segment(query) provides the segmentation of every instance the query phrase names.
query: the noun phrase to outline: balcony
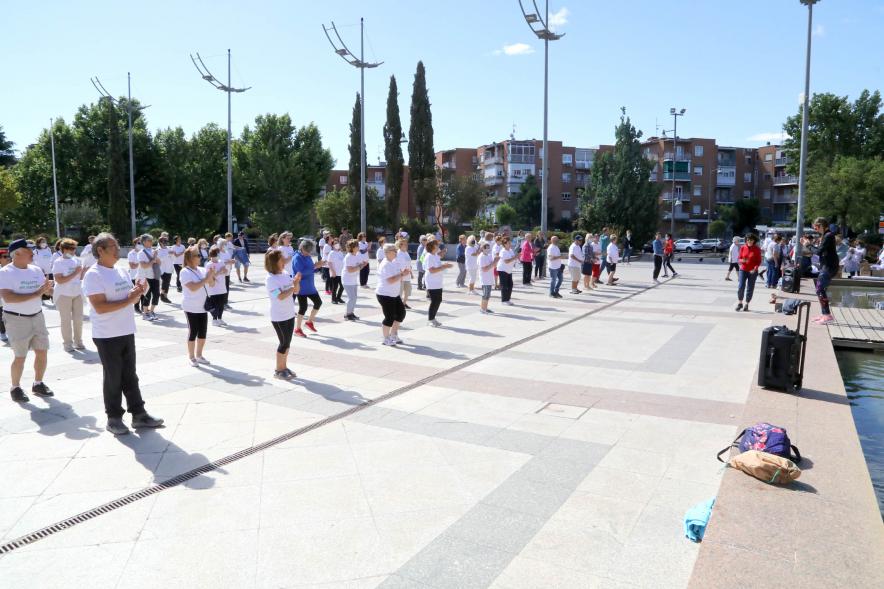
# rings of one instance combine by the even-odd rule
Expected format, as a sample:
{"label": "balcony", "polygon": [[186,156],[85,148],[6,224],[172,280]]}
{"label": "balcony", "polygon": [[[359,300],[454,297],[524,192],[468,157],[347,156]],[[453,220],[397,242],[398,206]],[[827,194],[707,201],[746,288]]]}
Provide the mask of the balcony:
{"label": "balcony", "polygon": [[[690,154],[684,153],[676,153],[675,161],[685,161],[690,162],[691,160]],[[664,152],[664,161],[670,160],[669,161],[673,160],[673,156],[672,152]]]}
{"label": "balcony", "polygon": [[715,201],[720,204],[731,204],[735,203],[733,194],[716,194]]}
{"label": "balcony", "polygon": [[484,176],[484,183],[486,186],[497,185],[501,185],[504,179],[503,176]]}
{"label": "balcony", "polygon": [[780,157],[775,159],[775,166],[780,167],[786,166],[790,164],[792,161],[792,159],[788,157]]}
{"label": "balcony", "polygon": [[[675,220],[687,220],[690,218],[690,214],[688,212],[680,211],[676,210],[675,215]],[[665,211],[663,214],[663,220],[671,220],[672,214],[671,216],[671,211]]]}
{"label": "balcony", "polygon": [[588,170],[591,168],[592,162],[590,161],[580,160],[576,160],[575,165],[576,169],[581,170]]}
{"label": "balcony", "polygon": [[658,180],[658,172],[656,171],[652,171],[649,177],[649,181],[653,182],[657,182]]}
{"label": "balcony", "polygon": [[663,171],[663,180],[666,181],[691,181],[691,173],[684,171],[675,171],[674,173],[669,171]]}
{"label": "balcony", "polygon": [[729,158],[723,158],[719,157],[717,161],[717,165],[725,167],[733,167],[737,164],[735,158],[727,157]]}
{"label": "balcony", "polygon": [[442,163],[441,168],[444,169],[456,169],[456,162],[454,161],[446,161]]}
{"label": "balcony", "polygon": [[482,159],[482,165],[486,165],[503,164],[503,158],[498,155],[489,155],[485,154]]}
{"label": "balcony", "polygon": [[534,155],[528,155],[510,154],[508,157],[508,162],[513,163],[534,164],[536,159]]}
{"label": "balcony", "polygon": [[736,171],[734,166],[728,169],[719,166],[716,176],[716,185],[719,186],[729,186],[727,187],[735,186],[736,178]]}
{"label": "balcony", "polygon": [[798,185],[798,176],[790,175],[779,175],[774,177],[774,186],[787,185]]}
{"label": "balcony", "polygon": [[797,192],[792,194],[774,195],[772,201],[775,204],[797,204],[798,200],[798,196]]}

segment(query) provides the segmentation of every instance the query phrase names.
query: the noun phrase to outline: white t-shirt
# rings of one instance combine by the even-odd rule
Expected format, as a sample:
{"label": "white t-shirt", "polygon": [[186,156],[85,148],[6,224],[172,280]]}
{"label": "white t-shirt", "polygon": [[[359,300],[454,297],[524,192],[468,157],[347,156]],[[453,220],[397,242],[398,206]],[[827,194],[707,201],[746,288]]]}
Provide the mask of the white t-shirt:
{"label": "white t-shirt", "polygon": [[356,252],[358,253],[348,253],[344,256],[343,263],[343,267],[341,271],[342,281],[342,285],[359,285],[359,271],[347,271],[347,268],[358,267],[360,266],[363,260],[363,254]]}
{"label": "white t-shirt", "polygon": [[[86,296],[104,294],[108,303],[123,300],[127,298],[132,287],[131,281],[123,268],[108,268],[97,263],[87,271],[83,280],[83,291]],[[132,305],[126,305],[113,312],[100,314],[90,305],[90,317],[92,333],[92,337],[98,339],[110,338],[134,334],[135,330],[134,310]]]}
{"label": "white t-shirt", "polygon": [[779,246],[776,242],[772,241],[766,246],[765,252],[765,259],[774,261],[779,252]]}
{"label": "white t-shirt", "polygon": [[224,277],[227,273],[227,266],[223,263],[219,261],[211,262],[210,260],[205,266],[206,270],[213,267],[215,271],[215,285],[211,286],[207,285],[206,287],[209,295],[225,294],[227,291]]}
{"label": "white t-shirt", "polygon": [[60,276],[67,276],[73,273],[79,273],[82,269],[82,263],[80,259],[75,256],[70,258],[61,257],[54,262],[52,268],[52,272],[56,281],[53,294],[74,297],[82,295],[81,278],[78,276],[62,284],[58,283],[57,278]]}
{"label": "white t-shirt", "polygon": [[173,264],[174,264],[173,257],[173,253],[171,249],[167,247],[165,248],[161,247],[156,251],[156,255],[160,260],[160,268],[162,274],[170,274],[174,271]]}
{"label": "white t-shirt", "polygon": [[384,246],[383,246],[379,244],[377,250],[375,254],[376,259],[379,264],[385,259]]}
{"label": "white t-shirt", "polygon": [[399,275],[401,270],[398,263],[395,261],[392,262],[384,258],[380,263],[378,270],[378,283],[375,291],[377,295],[395,297],[399,296],[401,288],[400,281],[393,281],[391,284],[388,279]]}
{"label": "white t-shirt", "polygon": [[285,263],[286,267],[291,265],[291,261],[294,255],[294,248],[290,245],[282,245],[277,248],[281,251],[286,261]]}
{"label": "white t-shirt", "polygon": [[145,268],[140,265],[146,263],[151,263],[152,259],[156,256],[156,251],[151,251],[148,253],[146,249],[142,249],[138,254],[137,259],[139,266],[137,274],[137,279],[154,279],[154,274],[152,266]]}
{"label": "white t-shirt", "polygon": [[34,252],[33,263],[42,270],[45,275],[51,272],[52,258],[53,252],[49,247],[41,248],[37,248]]}
{"label": "white t-shirt", "polygon": [[[127,259],[129,264],[138,264],[138,259],[139,251],[133,248],[127,255]],[[138,268],[133,269],[130,267],[128,271],[131,280],[135,280],[138,276]]]}
{"label": "white t-shirt", "polygon": [[475,255],[480,249],[473,245],[468,245],[464,253],[467,259],[467,268],[472,269],[479,265],[479,256]]}
{"label": "white t-shirt", "polygon": [[[10,263],[0,270],[0,290],[10,290],[17,294],[30,294],[38,291],[46,279],[43,271],[38,265],[30,264],[24,269],[17,268],[14,264]],[[39,313],[42,308],[41,297],[37,296],[27,301],[14,303],[6,300],[3,305],[5,310],[26,315],[33,315]]]}
{"label": "white t-shirt", "polygon": [[600,242],[593,242],[591,245],[592,248],[593,258],[591,261],[594,265],[601,264],[602,260],[602,248]]}
{"label": "white t-shirt", "polygon": [[278,274],[268,274],[265,280],[265,284],[270,300],[270,318],[272,322],[286,321],[294,318],[296,314],[294,300],[294,296],[289,296],[281,300],[278,297],[281,291],[288,289],[291,295],[292,279],[285,271]]}
{"label": "white t-shirt", "polygon": [[497,268],[498,272],[512,273],[514,263],[513,261],[517,256],[516,252],[512,249],[505,249],[505,248],[500,251],[500,257],[497,264]]}
{"label": "white t-shirt", "polygon": [[620,256],[619,249],[615,243],[609,243],[607,250],[607,263],[612,264],[617,264],[620,260]]}
{"label": "white t-shirt", "polygon": [[444,271],[431,272],[431,269],[441,267],[442,263],[439,255],[437,254],[425,253],[425,260],[424,260],[426,271],[424,282],[427,289],[441,289],[443,286],[443,279]]}
{"label": "white t-shirt", "polygon": [[[584,258],[582,247],[577,243],[575,242],[570,245],[569,250],[569,256],[567,266],[569,267],[580,268]],[[572,255],[576,260],[571,257]]]}
{"label": "white t-shirt", "polygon": [[739,263],[739,257],[740,245],[736,244],[731,244],[729,251],[729,263]]}
{"label": "white t-shirt", "polygon": [[369,260],[369,244],[365,241],[360,241],[358,244],[358,250],[361,260],[368,262]]}
{"label": "white t-shirt", "polygon": [[92,244],[87,243],[84,247],[81,253],[80,258],[82,262],[84,268],[88,268],[92,266],[96,261],[93,255],[92,250]]}
{"label": "white t-shirt", "polygon": [[492,256],[497,257],[502,249],[504,249],[502,247],[499,243],[495,242],[492,246]]}
{"label": "white t-shirt", "polygon": [[[399,250],[397,253],[396,261],[399,265],[401,271],[407,269],[410,271],[412,270],[412,261],[409,254],[405,251]],[[411,272],[402,277],[402,282],[412,282]]]}
{"label": "white t-shirt", "polygon": [[324,243],[321,248],[322,256],[322,260],[327,260],[332,250],[332,246],[327,243]]}
{"label": "white t-shirt", "polygon": [[207,297],[207,292],[208,284],[193,291],[186,285],[202,281],[206,276],[207,272],[206,268],[200,267],[193,268],[187,267],[181,268],[180,277],[182,285],[182,300],[181,307],[183,311],[191,313],[205,313],[204,303]]}
{"label": "white t-shirt", "polygon": [[480,286],[494,286],[494,282],[493,267],[488,268],[487,271],[482,269],[486,266],[492,265],[493,261],[493,256],[489,253],[483,253],[478,257],[479,283]]}
{"label": "white t-shirt", "polygon": [[[558,246],[553,244],[550,244],[547,249],[548,269],[557,269],[562,267],[561,252]],[[555,257],[559,257],[559,259],[552,259]]]}
{"label": "white t-shirt", "polygon": [[344,265],[344,254],[339,250],[333,249],[330,253],[327,259],[330,271],[332,271],[335,276],[340,276]]}
{"label": "white t-shirt", "polygon": [[184,252],[187,248],[182,244],[175,244],[171,248],[173,255],[173,264],[184,265]]}

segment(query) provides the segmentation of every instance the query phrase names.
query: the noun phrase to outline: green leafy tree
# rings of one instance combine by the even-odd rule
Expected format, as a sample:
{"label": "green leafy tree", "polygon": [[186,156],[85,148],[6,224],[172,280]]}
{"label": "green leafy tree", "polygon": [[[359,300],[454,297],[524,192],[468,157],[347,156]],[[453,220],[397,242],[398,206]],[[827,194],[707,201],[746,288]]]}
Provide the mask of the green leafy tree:
{"label": "green leafy tree", "polygon": [[123,148],[118,126],[116,107],[109,101],[105,101],[108,110],[109,134],[107,149],[108,172],[107,177],[108,215],[108,224],[111,230],[116,236],[130,239],[134,237],[131,233],[128,210],[129,206],[129,196],[126,187],[126,168],[123,157]]}
{"label": "green leafy tree", "polygon": [[643,157],[640,139],[643,133],[637,130],[626,115],[626,109],[622,107],[620,121],[615,130],[616,143],[613,152],[604,153],[597,157],[593,165],[589,186],[581,198],[580,209],[580,224],[587,229],[613,226],[622,230],[631,229],[637,241],[642,242],[650,238],[653,234],[658,222],[658,198],[661,187],[649,179],[654,163]]}
{"label": "green leafy tree", "polygon": [[716,219],[710,223],[708,231],[710,236],[716,238],[720,238],[724,236],[727,229],[727,225],[724,221],[720,219]]}
{"label": "green leafy tree", "polygon": [[498,225],[502,226],[506,225],[512,227],[518,223],[518,213],[513,207],[507,204],[500,204],[495,210],[495,217]]}
{"label": "green leafy tree", "polygon": [[349,156],[348,179],[348,183],[357,193],[360,189],[361,175],[362,166],[364,162],[361,162],[363,141],[361,137],[361,123],[360,94],[357,93],[352,115],[352,119],[350,125],[350,142],[348,148]]}
{"label": "green leafy tree", "polygon": [[751,199],[739,199],[732,205],[722,205],[718,207],[719,219],[730,227],[732,232],[740,235],[753,230],[761,220],[760,202],[756,199]]}
{"label": "green leafy tree", "polygon": [[386,187],[386,194],[385,198],[388,226],[395,225],[399,215],[399,206],[401,198],[404,170],[404,160],[401,143],[402,139],[402,128],[398,103],[398,88],[395,76],[391,76],[390,81],[386,109],[386,120],[383,130],[385,149],[386,171],[385,177]]}
{"label": "green leafy tree", "polygon": [[437,190],[435,191],[434,214],[437,221],[446,221],[450,224],[457,224],[474,218],[484,202],[485,194],[484,183],[480,182],[475,176],[468,176],[456,175],[453,171],[438,169],[437,174]]}
{"label": "green leafy tree", "polygon": [[[317,201],[314,208],[315,213],[321,225],[325,227],[342,228],[348,228],[354,235],[360,224],[360,204],[358,198],[351,187],[347,186],[329,192]],[[384,206],[378,195],[377,190],[372,187],[367,187],[366,195],[367,224],[369,228],[376,226],[384,220],[386,213]]]}
{"label": "green leafy tree", "polygon": [[16,179],[12,171],[4,167],[0,167],[0,236],[5,230],[8,222],[21,204],[22,198]]}
{"label": "green leafy tree", "polygon": [[0,127],[0,167],[10,167],[16,163],[16,158],[13,150],[14,144],[11,140],[8,140],[1,125]]}
{"label": "green leafy tree", "polygon": [[809,217],[822,216],[854,228],[859,231],[867,229],[873,232],[884,209],[884,158],[866,159],[838,155],[830,166],[816,166],[812,169],[807,181],[808,207]]}
{"label": "green leafy tree", "polygon": [[540,224],[541,211],[542,205],[542,196],[541,189],[537,184],[536,179],[533,175],[529,175],[519,188],[519,192],[513,195],[509,198],[508,203],[517,213],[517,223],[519,227],[533,227]]}
{"label": "green leafy tree", "polygon": [[409,169],[411,188],[415,198],[418,215],[423,221],[431,207],[435,196],[434,188],[435,182],[435,154],[433,144],[433,133],[431,107],[426,84],[425,69],[423,63],[419,60],[414,78],[410,112],[411,122],[409,130]]}

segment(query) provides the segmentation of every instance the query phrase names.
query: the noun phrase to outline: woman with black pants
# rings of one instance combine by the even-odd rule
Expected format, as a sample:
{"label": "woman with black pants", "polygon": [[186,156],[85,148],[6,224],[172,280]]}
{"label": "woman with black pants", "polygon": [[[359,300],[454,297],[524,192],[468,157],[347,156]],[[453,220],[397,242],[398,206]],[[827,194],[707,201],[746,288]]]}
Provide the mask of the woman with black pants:
{"label": "woman with black pants", "polygon": [[195,367],[199,365],[209,363],[203,356],[203,351],[207,336],[208,314],[205,309],[205,305],[208,295],[208,287],[215,287],[215,270],[211,267],[207,269],[199,266],[200,256],[197,246],[186,249],[183,255],[184,268],[180,275],[183,287],[183,295],[181,307],[185,314],[189,329],[187,346],[190,364]]}
{"label": "woman with black pants", "polygon": [[[370,270],[369,261],[369,245],[366,239],[365,233],[360,232],[357,236],[358,244],[358,250],[362,260],[365,264],[361,269],[359,273],[359,283],[361,287],[367,287]],[[344,246],[347,244],[341,244]]]}
{"label": "woman with black pants", "polygon": [[[299,249],[293,259],[291,272],[295,275],[300,274],[302,280],[297,294],[298,306],[294,335],[301,337],[307,337],[301,328],[302,322],[313,332],[317,331],[313,322],[322,304],[321,299],[317,291],[314,281],[315,269],[326,266],[326,259],[314,262],[312,256],[314,245],[313,240],[302,239],[299,244]],[[314,305],[307,321],[303,321],[307,310],[308,300]]]}
{"label": "woman with black pants", "polygon": [[439,242],[434,238],[429,240],[426,245],[424,263],[427,274],[426,273],[425,283],[430,301],[428,313],[428,325],[435,327],[439,327],[442,325],[435,318],[442,301],[443,283],[443,271],[452,267],[452,263],[442,263],[439,254]]}
{"label": "woman with black pants", "polygon": [[401,281],[403,277],[411,272],[410,268],[403,268],[396,260],[398,254],[396,245],[391,243],[384,246],[383,251],[384,257],[381,261],[378,268],[378,282],[376,288],[376,297],[382,308],[384,318],[382,322],[383,345],[394,346],[403,342],[398,335],[398,329],[406,314],[405,306],[401,298]]}
{"label": "woman with black pants", "polygon": [[667,233],[664,242],[664,258],[663,267],[664,277],[668,277],[667,270],[671,271],[673,277],[679,275],[672,266],[671,261],[674,255],[674,242],[671,234]]}
{"label": "woman with black pants", "polygon": [[180,278],[180,273],[184,263],[184,253],[186,249],[181,241],[181,237],[176,235],[174,238],[174,244],[171,249],[173,254],[173,266],[176,276],[176,289],[180,294],[182,291],[182,286]]}
{"label": "woman with black pants", "polygon": [[227,300],[227,289],[224,281],[224,277],[229,271],[227,265],[219,260],[220,249],[217,245],[213,245],[209,250],[207,262],[205,268],[212,271],[216,279],[214,283],[207,287],[207,293],[212,302],[212,307],[211,312],[213,320],[213,325],[222,327],[228,325],[223,320],[223,314]]}
{"label": "woman with black pants", "polygon": [[501,289],[501,303],[510,306],[513,304],[510,299],[513,288],[513,281],[512,272],[517,256],[516,252],[512,248],[510,238],[504,237],[501,242],[502,247],[499,253],[499,258],[497,266]]}
{"label": "woman with black pants", "polygon": [[290,380],[297,375],[287,367],[287,360],[293,334],[295,319],[294,297],[300,290],[301,272],[296,272],[293,278],[289,275],[289,267],[288,260],[279,249],[266,252],[265,259],[265,269],[268,273],[265,284],[270,300],[270,319],[279,341],[276,351],[276,365],[274,377],[283,380]]}
{"label": "woman with black pants", "polygon": [[142,303],[143,319],[150,321],[155,321],[157,317],[154,311],[160,299],[160,287],[159,268],[160,260],[157,255],[157,251],[153,247],[153,240],[152,236],[148,234],[144,234],[140,238],[142,249],[138,254],[138,279],[146,281],[148,288],[142,298]]}

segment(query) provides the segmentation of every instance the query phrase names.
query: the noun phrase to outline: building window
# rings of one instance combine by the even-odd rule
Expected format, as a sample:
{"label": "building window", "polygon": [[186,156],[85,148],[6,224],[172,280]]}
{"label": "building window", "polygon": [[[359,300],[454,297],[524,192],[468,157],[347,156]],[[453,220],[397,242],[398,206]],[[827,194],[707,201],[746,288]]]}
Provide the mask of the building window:
{"label": "building window", "polygon": [[767,173],[764,176],[765,181],[770,181],[772,178],[771,174]]}
{"label": "building window", "polygon": [[571,193],[569,192],[565,192],[561,193],[561,198],[563,202],[570,202],[571,200]]}
{"label": "building window", "polygon": [[702,196],[702,188],[699,186],[695,186],[693,190],[693,196],[698,197]]}
{"label": "building window", "polygon": [[746,183],[751,183],[752,181],[752,173],[750,172],[744,172],[744,180],[742,180]]}
{"label": "building window", "polygon": [[763,198],[767,200],[769,200],[771,197],[771,190],[769,189],[765,189],[763,192]]}
{"label": "building window", "polygon": [[694,148],[694,156],[697,157],[702,157],[704,153],[704,147],[701,145],[695,145]]}
{"label": "building window", "polygon": [[752,165],[752,156],[747,155],[746,157],[745,155],[745,161],[746,165]]}
{"label": "building window", "polygon": [[752,197],[752,195],[751,190],[744,190],[743,193],[743,198],[747,199]]}
{"label": "building window", "polygon": [[773,160],[773,154],[769,153],[768,153],[766,154],[765,155],[765,161],[768,162]]}
{"label": "building window", "polygon": [[383,176],[383,172],[377,171],[375,172],[374,173],[374,182],[379,184],[384,182]]}
{"label": "building window", "polygon": [[693,214],[697,215],[701,213],[701,206],[699,205],[693,205]]}
{"label": "building window", "polygon": [[562,157],[562,163],[565,165],[571,165],[573,160],[572,155],[570,154],[563,154]]}
{"label": "building window", "polygon": [[571,218],[571,210],[569,209],[563,209],[561,212],[561,218],[565,220],[570,220]]}
{"label": "building window", "polygon": [[571,174],[569,173],[562,173],[562,183],[563,183],[567,184],[571,182]]}
{"label": "building window", "polygon": [[703,174],[703,166],[701,165],[698,165],[694,166],[694,175],[697,176],[702,176]]}
{"label": "building window", "polygon": [[348,182],[348,176],[346,175],[340,175],[339,178],[339,184],[344,185],[346,185]]}
{"label": "building window", "polygon": [[683,195],[683,187],[679,185],[678,184],[675,188],[675,192],[674,192],[676,200],[677,199],[681,199]]}

